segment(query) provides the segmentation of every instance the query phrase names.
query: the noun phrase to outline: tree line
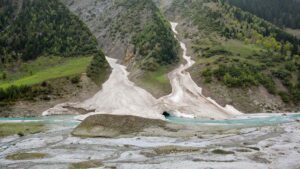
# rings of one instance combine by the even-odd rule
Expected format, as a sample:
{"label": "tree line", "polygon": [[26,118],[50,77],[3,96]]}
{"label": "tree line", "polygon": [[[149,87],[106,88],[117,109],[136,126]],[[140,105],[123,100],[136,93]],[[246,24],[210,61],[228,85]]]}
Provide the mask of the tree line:
{"label": "tree line", "polygon": [[276,25],[280,27],[287,27],[295,29],[300,29],[300,11],[299,13],[300,6],[300,2],[296,0],[262,0],[224,0],[227,2],[240,8],[244,10],[252,13],[271,22]]}

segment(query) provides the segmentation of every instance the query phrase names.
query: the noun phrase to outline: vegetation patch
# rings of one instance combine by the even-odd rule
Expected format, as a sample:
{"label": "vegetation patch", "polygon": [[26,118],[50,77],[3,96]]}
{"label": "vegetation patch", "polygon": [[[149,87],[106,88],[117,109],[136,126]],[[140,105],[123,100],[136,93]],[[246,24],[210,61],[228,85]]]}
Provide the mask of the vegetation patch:
{"label": "vegetation patch", "polygon": [[42,132],[46,130],[46,128],[43,124],[39,123],[0,123],[0,137],[4,137],[12,135],[16,135],[16,134],[20,136],[24,136],[29,134],[33,134]]}
{"label": "vegetation patch", "polygon": [[134,45],[134,51],[135,59],[139,64],[139,68],[149,71],[155,71],[159,66],[164,65],[168,65],[179,61],[178,56],[179,45],[177,41],[174,37],[169,23],[164,17],[161,13],[159,9],[154,2],[147,0],[128,0],[122,1],[115,2],[115,6],[122,9],[125,8],[123,12],[116,16],[113,20],[111,26],[111,35],[113,38],[117,36],[117,33],[121,34],[120,38],[124,39],[130,37],[130,43]]}
{"label": "vegetation patch", "polygon": [[[41,67],[32,71],[31,70],[32,75],[25,76],[18,79],[14,79],[13,81],[5,81],[1,83],[0,84],[0,88],[6,89],[10,87],[11,86],[30,86],[32,85],[41,83],[48,80],[53,79],[69,76],[77,75],[81,73],[85,72],[88,66],[91,62],[92,57],[78,57],[74,58],[69,58],[65,60],[60,64],[58,64],[52,67],[44,68]],[[35,65],[35,63],[34,63],[31,65]],[[32,64],[27,64],[29,66]],[[43,61],[47,62],[46,60]]]}
{"label": "vegetation patch", "polygon": [[[256,88],[263,86],[272,95],[280,96],[283,102],[297,106],[300,102],[300,49],[299,51],[300,40],[276,26],[254,15],[226,3],[228,1],[234,1],[235,3],[248,4],[248,0],[239,1],[231,0],[220,1],[214,0],[208,2],[204,0],[186,2],[182,0],[175,0],[172,7],[182,12],[182,17],[193,22],[194,27],[199,31],[191,33],[186,30],[184,37],[190,39],[193,51],[196,57],[196,63],[191,74],[199,79],[205,79],[201,82],[226,86],[228,91]],[[258,1],[253,2],[249,0],[250,4],[258,3]],[[256,8],[253,10],[260,10]]]}
{"label": "vegetation patch", "polygon": [[[47,1],[41,0],[30,0],[16,1],[5,0],[0,2],[0,6],[4,6],[0,11],[1,20],[0,23],[0,101],[14,101],[26,98],[32,99],[39,95],[51,93],[51,87],[47,87],[47,81],[63,77],[72,78],[74,83],[79,82],[73,77],[87,71],[88,76],[100,85],[106,78],[109,73],[109,67],[104,55],[98,48],[96,39],[92,34],[87,27],[78,17],[74,15],[58,0]],[[42,87],[35,87],[40,83]]]}
{"label": "vegetation patch", "polygon": [[200,149],[195,147],[189,147],[173,146],[162,146],[164,147],[159,147],[154,149],[154,152],[159,155],[164,155],[169,154],[180,153],[195,152],[200,151]]}
{"label": "vegetation patch", "polygon": [[87,69],[87,73],[88,77],[90,77],[96,84],[101,85],[108,77],[110,73],[110,67],[107,61],[103,52],[102,51],[98,51],[94,56],[90,64]]}
{"label": "vegetation patch", "polygon": [[[90,32],[87,27],[60,2],[57,0],[48,1],[40,0],[24,0],[19,13],[16,17],[15,21],[10,24],[7,29],[1,30],[0,35],[0,55],[5,56],[0,59],[0,64],[9,64],[18,59],[27,60],[32,60],[44,54],[60,55],[65,56],[80,55],[92,53],[97,51],[97,43],[95,37]],[[4,1],[4,6],[8,5],[12,5],[13,1]]]}
{"label": "vegetation patch", "polygon": [[160,67],[153,71],[147,71],[137,79],[133,79],[136,84],[141,86],[151,93],[156,97],[159,97],[163,95],[167,94],[171,92],[171,87],[170,82],[168,76],[168,74],[171,70],[171,68],[160,66]]}
{"label": "vegetation patch", "polygon": [[84,169],[93,168],[97,168],[103,166],[103,163],[101,161],[95,160],[89,160],[91,161],[86,161],[77,163],[73,163],[69,165],[69,169]]}
{"label": "vegetation patch", "polygon": [[6,159],[11,160],[16,160],[14,161],[21,160],[27,160],[42,159],[47,157],[47,154],[43,153],[15,153],[17,154],[13,154],[6,156]]}
{"label": "vegetation patch", "polygon": [[212,151],[212,153],[217,154],[223,155],[234,154],[234,152],[232,151],[228,151],[220,149],[216,149]]}

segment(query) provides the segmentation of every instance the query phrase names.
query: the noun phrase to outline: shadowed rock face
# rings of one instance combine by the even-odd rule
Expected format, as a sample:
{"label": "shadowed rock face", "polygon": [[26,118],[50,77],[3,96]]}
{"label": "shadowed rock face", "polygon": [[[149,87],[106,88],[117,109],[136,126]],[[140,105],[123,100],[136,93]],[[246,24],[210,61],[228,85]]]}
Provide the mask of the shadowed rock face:
{"label": "shadowed rock face", "polygon": [[142,131],[145,129],[154,127],[155,128],[166,128],[167,124],[168,123],[162,120],[150,119],[148,119],[135,116],[123,116],[102,114],[100,115],[93,115],[88,117],[77,127],[76,127],[72,133],[74,136],[87,137],[116,137],[120,135],[125,135],[137,133]]}

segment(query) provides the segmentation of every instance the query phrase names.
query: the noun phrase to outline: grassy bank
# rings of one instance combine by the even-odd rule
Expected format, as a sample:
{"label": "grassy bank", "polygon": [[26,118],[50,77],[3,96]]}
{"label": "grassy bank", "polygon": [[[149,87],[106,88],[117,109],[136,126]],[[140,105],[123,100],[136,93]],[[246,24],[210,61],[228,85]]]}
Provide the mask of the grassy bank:
{"label": "grassy bank", "polygon": [[80,57],[68,58],[52,57],[51,59],[44,57],[42,57],[33,62],[24,64],[19,72],[7,73],[8,80],[4,80],[0,81],[0,87],[5,89],[13,85],[16,86],[28,85],[28,86],[41,83],[48,80],[69,76],[77,75],[86,71],[87,68],[91,61],[92,57]]}

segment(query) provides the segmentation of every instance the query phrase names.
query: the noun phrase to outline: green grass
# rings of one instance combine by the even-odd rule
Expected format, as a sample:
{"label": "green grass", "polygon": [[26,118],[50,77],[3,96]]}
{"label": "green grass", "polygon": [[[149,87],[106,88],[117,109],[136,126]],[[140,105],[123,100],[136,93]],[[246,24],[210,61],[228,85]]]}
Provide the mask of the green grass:
{"label": "green grass", "polygon": [[244,42],[237,40],[229,40],[225,42],[221,45],[225,48],[224,49],[236,55],[239,55],[244,57],[246,56],[250,56],[256,53],[259,53],[262,49],[259,47],[253,44],[245,44]]}
{"label": "green grass", "polygon": [[157,70],[152,72],[147,72],[146,74],[147,78],[145,78],[145,81],[148,81],[150,84],[151,82],[156,84],[158,83],[163,85],[164,84],[168,84],[169,82],[169,80],[167,76],[166,72],[168,72],[166,68],[164,67],[162,67]]}
{"label": "green grass", "polygon": [[148,91],[152,93],[153,95],[157,97],[168,93],[171,91],[171,87],[170,82],[167,74],[172,70],[168,67],[160,67],[155,71],[148,71],[143,74],[139,79],[135,80],[136,83],[144,88]]}
{"label": "green grass", "polygon": [[38,159],[42,159],[46,157],[47,155],[48,154],[40,153],[17,153],[13,154],[6,156],[6,159],[11,160],[27,160]]}
{"label": "green grass", "polygon": [[69,76],[76,75],[85,72],[87,68],[91,61],[92,57],[84,57],[68,58],[64,59],[55,57],[54,59],[41,58],[34,62],[27,64],[23,65],[20,72],[24,72],[24,69],[29,69],[32,75],[15,75],[15,79],[9,81],[5,81],[1,83],[0,84],[0,88],[4,88],[5,89],[13,85],[17,86],[26,85],[32,85],[41,83],[48,80],[53,79]]}
{"label": "green grass", "polygon": [[21,136],[31,134],[38,133],[43,131],[47,129],[46,128],[43,124],[39,123],[0,123],[0,137],[4,137],[17,134]]}
{"label": "green grass", "polygon": [[[209,52],[218,51],[227,51],[222,54],[222,53],[213,54],[209,57],[199,57],[193,58],[196,62],[195,66],[196,65],[206,65],[206,67],[211,67],[209,68],[214,69],[218,67],[219,63],[218,64],[220,58],[224,58],[228,60],[229,61],[235,60],[239,60],[256,65],[260,65],[259,61],[254,59],[249,59],[248,57],[262,52],[263,50],[262,48],[256,45],[251,44],[247,44],[241,41],[237,40],[230,40],[224,41],[220,40],[218,41],[220,42],[213,45],[202,44],[200,43],[199,42],[198,47],[203,48],[210,48],[206,52],[211,53]],[[224,62],[219,62],[222,63]]]}

